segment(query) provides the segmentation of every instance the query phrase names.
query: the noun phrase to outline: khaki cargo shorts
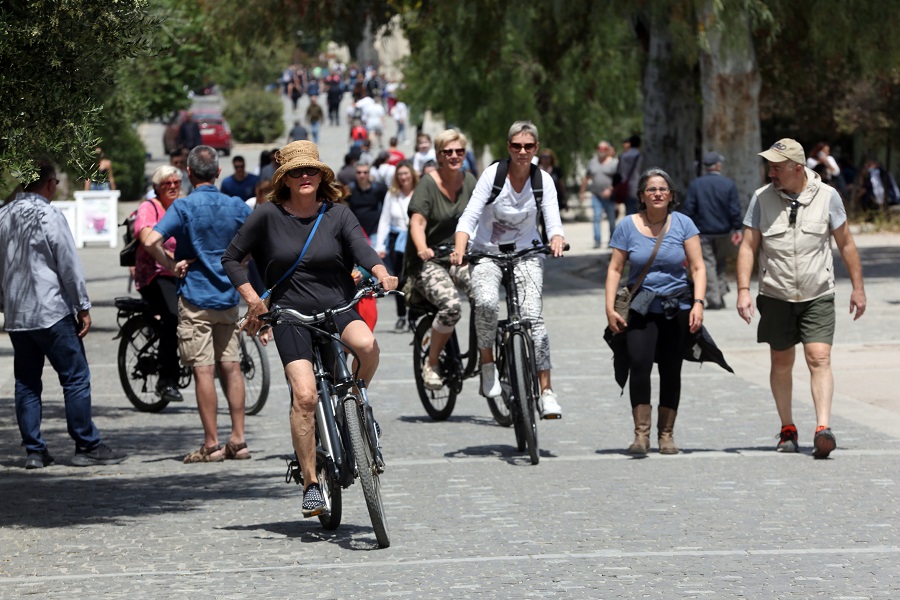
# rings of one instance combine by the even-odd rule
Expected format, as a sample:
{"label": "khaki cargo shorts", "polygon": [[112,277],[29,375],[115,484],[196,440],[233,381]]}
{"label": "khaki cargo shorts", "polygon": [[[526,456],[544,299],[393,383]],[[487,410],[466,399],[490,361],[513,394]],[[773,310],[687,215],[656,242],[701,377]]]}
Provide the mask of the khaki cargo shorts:
{"label": "khaki cargo shorts", "polygon": [[223,310],[203,309],[195,306],[179,295],[178,300],[178,311],[179,319],[177,331],[178,335],[180,359],[185,366],[192,367],[210,366],[218,362],[239,362],[239,332],[237,326],[239,315],[238,306]]}

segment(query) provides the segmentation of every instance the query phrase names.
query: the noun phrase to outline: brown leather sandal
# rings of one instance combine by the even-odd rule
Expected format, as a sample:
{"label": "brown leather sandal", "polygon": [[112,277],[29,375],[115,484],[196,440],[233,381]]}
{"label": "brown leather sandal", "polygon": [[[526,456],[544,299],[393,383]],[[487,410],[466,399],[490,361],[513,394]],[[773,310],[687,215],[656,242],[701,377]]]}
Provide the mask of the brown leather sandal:
{"label": "brown leather sandal", "polygon": [[251,455],[245,442],[237,444],[232,442],[228,442],[225,447],[225,459],[242,460],[250,459]]}
{"label": "brown leather sandal", "polygon": [[190,453],[184,457],[183,462],[186,464],[204,462],[220,462],[225,459],[226,453],[221,445],[216,446],[211,448],[209,448],[202,446],[197,450]]}

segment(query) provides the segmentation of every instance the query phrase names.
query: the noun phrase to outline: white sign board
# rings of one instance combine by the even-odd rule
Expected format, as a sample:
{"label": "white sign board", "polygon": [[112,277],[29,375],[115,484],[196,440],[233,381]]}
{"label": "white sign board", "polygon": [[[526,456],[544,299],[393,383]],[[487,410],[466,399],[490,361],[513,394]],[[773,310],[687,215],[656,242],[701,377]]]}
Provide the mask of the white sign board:
{"label": "white sign board", "polygon": [[107,190],[103,191],[78,191],[74,192],[76,207],[76,246],[81,247],[88,242],[107,242],[110,248],[116,248],[118,237],[118,218],[117,205],[120,194],[119,190]]}
{"label": "white sign board", "polygon": [[78,240],[77,231],[77,222],[76,213],[77,211],[76,202],[72,201],[53,201],[52,205],[60,210],[66,219],[74,240],[75,238],[76,247],[80,247],[81,245]]}

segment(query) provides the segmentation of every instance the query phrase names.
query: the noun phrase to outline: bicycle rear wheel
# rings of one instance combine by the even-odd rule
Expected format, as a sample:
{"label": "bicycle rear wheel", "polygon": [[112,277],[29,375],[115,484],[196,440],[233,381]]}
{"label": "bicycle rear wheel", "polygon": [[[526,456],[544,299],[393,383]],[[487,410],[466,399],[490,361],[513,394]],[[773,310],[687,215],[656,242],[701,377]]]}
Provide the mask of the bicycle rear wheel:
{"label": "bicycle rear wheel", "polygon": [[117,360],[119,377],[126,396],[136,409],[143,412],[160,412],[170,403],[159,395],[156,389],[159,378],[159,322],[155,319],[142,315],[136,315],[125,322],[120,333],[120,340]]}
{"label": "bicycle rear wheel", "polygon": [[[270,383],[270,367],[265,347],[258,338],[245,335],[241,332],[239,346],[240,358],[239,363],[245,386],[245,415],[255,415],[261,411],[267,400]],[[223,392],[227,399],[227,386],[217,367],[216,372]]]}
{"label": "bicycle rear wheel", "polygon": [[518,415],[520,419],[521,432],[533,466],[539,463],[539,452],[537,428],[537,423],[535,417],[536,406],[535,387],[535,376],[525,338],[521,335],[515,335],[511,341],[512,359],[515,369],[516,378],[512,384],[519,406]]}
{"label": "bicycle rear wheel", "polygon": [[379,547],[386,548],[390,546],[390,539],[387,521],[382,501],[379,476],[377,472],[372,447],[369,441],[361,415],[360,408],[355,397],[347,396],[343,401],[343,405],[347,428],[358,472],[369,514]]}
{"label": "bicycle rear wheel", "polygon": [[[416,327],[413,342],[413,359],[414,375],[420,400],[428,415],[434,420],[445,420],[451,415],[456,403],[457,391],[454,386],[445,381],[445,385],[439,390],[431,390],[425,387],[422,373],[422,369],[429,356],[432,324],[435,315],[426,315],[420,319]],[[446,347],[440,354],[439,364],[445,377],[449,366]]]}

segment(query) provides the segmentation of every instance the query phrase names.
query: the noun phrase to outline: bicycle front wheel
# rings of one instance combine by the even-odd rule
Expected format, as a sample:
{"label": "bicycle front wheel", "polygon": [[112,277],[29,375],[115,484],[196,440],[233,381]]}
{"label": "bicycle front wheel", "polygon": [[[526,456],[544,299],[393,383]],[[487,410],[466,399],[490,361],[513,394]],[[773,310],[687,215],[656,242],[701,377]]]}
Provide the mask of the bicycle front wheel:
{"label": "bicycle front wheel", "polygon": [[[446,383],[440,390],[431,390],[425,387],[422,371],[430,351],[432,324],[435,315],[426,315],[419,320],[415,330],[413,342],[413,363],[415,380],[420,400],[428,415],[435,421],[445,420],[451,415],[455,405],[457,394],[455,387]],[[446,346],[441,353],[439,364],[443,369],[445,377],[449,362],[446,358]]]}
{"label": "bicycle front wheel", "polygon": [[496,422],[503,427],[510,427],[513,423],[513,417],[510,410],[510,397],[511,397],[509,380],[503,358],[501,345],[498,342],[495,346],[494,355],[496,358],[495,368],[500,382],[502,393],[500,397],[494,398],[488,397],[487,402],[490,410]]}
{"label": "bicycle front wheel", "polygon": [[159,395],[156,388],[159,378],[159,322],[155,319],[138,314],[125,322],[120,333],[120,340],[117,360],[120,381],[127,398],[137,410],[144,412],[160,412],[170,403]]}
{"label": "bicycle front wheel", "polygon": [[325,459],[324,453],[320,453],[317,457],[317,478],[322,492],[329,510],[323,513],[318,516],[320,522],[324,529],[329,530],[333,530],[338,528],[341,522],[342,514],[342,503],[341,488],[338,481],[329,475]]}
{"label": "bicycle front wheel", "polygon": [[511,382],[516,395],[522,435],[533,466],[539,463],[539,452],[536,417],[535,374],[532,369],[532,365],[525,338],[521,335],[515,335],[511,341],[512,359],[515,369],[515,381]]}
{"label": "bicycle front wheel", "polygon": [[349,396],[343,400],[343,405],[347,429],[358,472],[369,514],[379,547],[386,548],[390,546],[390,540],[388,526],[381,495],[380,482],[376,467],[373,453],[361,414],[360,408],[355,397]]}
{"label": "bicycle front wheel", "polygon": [[[240,356],[239,363],[245,386],[245,415],[254,415],[260,412],[265,404],[268,396],[270,383],[270,367],[265,347],[258,338],[240,334],[239,352]],[[227,385],[217,367],[216,371],[223,393],[227,397]]]}

